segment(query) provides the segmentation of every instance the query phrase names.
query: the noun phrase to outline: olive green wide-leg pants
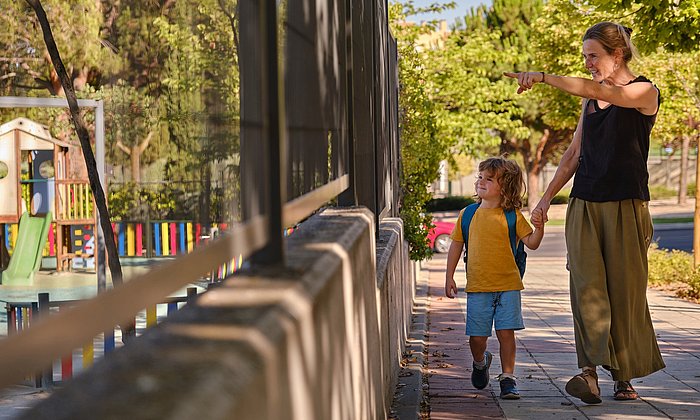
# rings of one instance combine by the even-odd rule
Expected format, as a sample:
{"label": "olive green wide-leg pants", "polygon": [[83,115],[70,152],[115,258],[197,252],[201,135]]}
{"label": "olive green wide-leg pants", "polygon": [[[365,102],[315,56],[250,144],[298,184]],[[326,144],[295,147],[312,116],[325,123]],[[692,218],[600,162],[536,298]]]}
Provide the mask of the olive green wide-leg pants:
{"label": "olive green wide-leg pants", "polygon": [[611,371],[614,380],[627,380],[648,375],[665,367],[659,350],[646,299],[648,276],[647,252],[652,237],[653,227],[647,202],[635,199],[607,202],[590,202],[572,197],[568,205],[566,219],[566,240],[570,272],[570,295],[574,324],[576,348],[579,367],[592,366],[602,366]]}

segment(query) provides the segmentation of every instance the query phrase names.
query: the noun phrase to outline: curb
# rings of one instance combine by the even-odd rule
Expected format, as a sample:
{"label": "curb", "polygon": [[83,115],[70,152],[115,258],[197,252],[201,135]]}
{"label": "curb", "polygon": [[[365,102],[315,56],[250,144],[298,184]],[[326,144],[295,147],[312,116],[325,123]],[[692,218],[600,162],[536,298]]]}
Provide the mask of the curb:
{"label": "curb", "polygon": [[424,385],[424,369],[426,361],[426,334],[428,327],[428,281],[427,274],[421,268],[416,283],[416,289],[411,326],[401,364],[401,368],[398,375],[398,380],[391,408],[391,418],[401,420],[418,420],[422,418],[422,408],[425,404]]}
{"label": "curb", "polygon": [[660,223],[654,224],[654,230],[657,231],[664,230],[668,230],[685,229],[692,228],[694,227],[694,223],[690,222],[685,222],[687,223]]}

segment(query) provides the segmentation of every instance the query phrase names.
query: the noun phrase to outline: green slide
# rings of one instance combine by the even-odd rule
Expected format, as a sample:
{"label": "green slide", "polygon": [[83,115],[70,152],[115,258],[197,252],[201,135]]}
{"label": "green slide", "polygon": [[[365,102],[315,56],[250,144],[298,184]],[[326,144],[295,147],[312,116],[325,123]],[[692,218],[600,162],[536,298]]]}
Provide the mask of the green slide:
{"label": "green slide", "polygon": [[19,226],[18,236],[8,267],[2,274],[2,285],[29,285],[33,283],[34,273],[39,270],[41,263],[42,255],[47,239],[48,230],[51,223],[52,217],[50,212],[43,216],[31,216],[26,212],[21,215]]}

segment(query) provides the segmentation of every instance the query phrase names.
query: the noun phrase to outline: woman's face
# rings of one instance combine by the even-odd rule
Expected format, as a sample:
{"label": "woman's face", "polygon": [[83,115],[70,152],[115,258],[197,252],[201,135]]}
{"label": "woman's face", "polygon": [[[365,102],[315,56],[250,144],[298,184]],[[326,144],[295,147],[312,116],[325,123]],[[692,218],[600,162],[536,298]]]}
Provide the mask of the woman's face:
{"label": "woman's face", "polygon": [[607,52],[599,41],[592,39],[588,39],[583,42],[583,56],[586,68],[591,74],[593,80],[599,82],[611,76],[617,68],[615,64],[615,57]]}

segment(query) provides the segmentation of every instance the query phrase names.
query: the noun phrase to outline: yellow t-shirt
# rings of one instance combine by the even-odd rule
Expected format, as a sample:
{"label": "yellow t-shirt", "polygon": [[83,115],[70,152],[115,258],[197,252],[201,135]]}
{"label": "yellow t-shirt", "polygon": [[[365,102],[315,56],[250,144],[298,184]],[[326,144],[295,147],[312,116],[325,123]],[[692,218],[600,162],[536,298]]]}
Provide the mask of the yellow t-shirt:
{"label": "yellow t-shirt", "polygon": [[[500,208],[489,209],[480,207],[476,211],[471,221],[469,230],[466,292],[489,292],[519,290],[524,288],[513,254],[509,239],[507,222],[504,211]],[[516,235],[518,240],[532,233],[533,230],[520,211],[516,209]],[[464,210],[462,210],[450,236],[455,241],[464,242],[461,229],[461,221]]]}

